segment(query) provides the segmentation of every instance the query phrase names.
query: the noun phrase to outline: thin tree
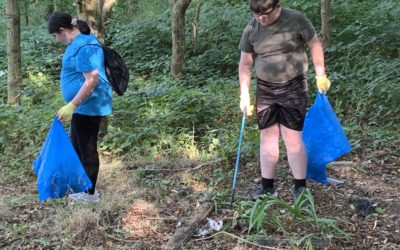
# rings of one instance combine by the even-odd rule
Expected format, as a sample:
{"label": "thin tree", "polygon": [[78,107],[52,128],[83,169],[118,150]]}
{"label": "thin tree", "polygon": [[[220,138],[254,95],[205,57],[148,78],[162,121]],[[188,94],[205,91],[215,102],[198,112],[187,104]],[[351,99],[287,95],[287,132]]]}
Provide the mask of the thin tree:
{"label": "thin tree", "polygon": [[20,12],[19,7],[18,0],[7,0],[6,12],[7,20],[7,48],[8,70],[8,76],[7,80],[8,88],[8,104],[13,106],[20,105],[19,90],[22,81],[21,62],[20,32]]}
{"label": "thin tree", "polygon": [[329,45],[330,37],[330,16],[329,9],[330,1],[328,0],[321,0],[321,29],[322,43],[324,48],[325,48]]}
{"label": "thin tree", "polygon": [[185,59],[184,55],[185,37],[184,27],[185,21],[185,14],[186,10],[190,4],[192,0],[170,0],[170,4],[172,9],[172,49],[171,70],[170,72],[173,77],[179,77],[184,75],[186,70],[185,69]]}
{"label": "thin tree", "polygon": [[28,0],[24,0],[23,2],[24,10],[25,26],[28,26],[29,24],[29,3],[30,1]]}
{"label": "thin tree", "polygon": [[49,0],[47,3],[45,12],[44,17],[45,20],[47,20],[50,15],[54,12],[55,8],[54,0]]}
{"label": "thin tree", "polygon": [[118,1],[116,0],[76,0],[77,6],[77,10],[79,18],[87,22],[89,25],[92,31],[98,38],[102,42],[104,42],[105,34],[105,28],[107,23],[108,15],[111,10],[113,5]]}
{"label": "thin tree", "polygon": [[198,42],[198,36],[200,20],[200,13],[202,2],[200,1],[198,1],[195,8],[195,14],[192,23],[192,42],[195,54],[196,52],[197,54],[198,45],[197,40]]}

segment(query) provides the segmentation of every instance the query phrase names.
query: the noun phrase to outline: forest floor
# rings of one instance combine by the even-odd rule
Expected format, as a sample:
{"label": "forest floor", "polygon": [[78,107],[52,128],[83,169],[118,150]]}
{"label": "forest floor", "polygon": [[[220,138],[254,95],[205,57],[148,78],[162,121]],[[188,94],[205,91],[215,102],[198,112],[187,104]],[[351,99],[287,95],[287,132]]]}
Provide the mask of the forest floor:
{"label": "forest floor", "polygon": [[[228,161],[218,160],[206,163],[192,162],[188,160],[177,160],[145,162],[124,162],[112,161],[103,155],[98,186],[102,200],[97,204],[75,204],[65,199],[52,200],[41,203],[37,201],[36,178],[33,174],[28,173],[23,177],[4,172],[0,174],[0,248],[17,249],[78,249],[82,248],[123,249],[160,249],[164,247],[177,229],[186,223],[201,204],[211,201],[215,206],[208,218],[227,223],[237,216],[238,203],[249,198],[250,193],[257,185],[256,180],[259,175],[258,163],[246,159],[242,159],[238,177],[236,197],[234,207],[230,209],[230,196],[234,158]],[[375,152],[362,159],[352,155],[327,167],[329,177],[344,180],[344,184],[324,186],[313,182],[309,182],[314,197],[317,214],[322,217],[334,219],[340,229],[348,234],[348,239],[336,238],[334,234],[317,238],[313,237],[312,244],[315,249],[400,249],[400,159],[387,152]],[[248,224],[238,223],[232,227],[232,223],[224,228],[224,232],[212,232],[202,237],[194,235],[183,245],[182,249],[303,249],[307,247],[298,238],[302,231],[308,231],[307,225],[285,233],[279,230],[267,230],[267,236],[258,237],[258,240],[250,240],[248,236]],[[291,172],[282,159],[279,168],[277,179],[279,198],[291,203]],[[361,199],[367,200],[374,206],[376,213],[366,216],[357,211],[355,203]]]}

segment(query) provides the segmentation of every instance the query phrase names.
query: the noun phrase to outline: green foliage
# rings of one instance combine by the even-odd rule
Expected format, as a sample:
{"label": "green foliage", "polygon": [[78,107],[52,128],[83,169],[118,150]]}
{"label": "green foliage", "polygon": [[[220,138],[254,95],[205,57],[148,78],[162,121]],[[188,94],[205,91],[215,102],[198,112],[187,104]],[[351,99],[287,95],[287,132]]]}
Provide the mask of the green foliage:
{"label": "green foliage", "polygon": [[[315,209],[314,199],[309,189],[305,189],[293,205],[291,205],[280,199],[265,195],[264,198],[253,201],[241,201],[238,210],[239,218],[247,222],[248,226],[248,237],[253,237],[257,235],[266,235],[270,232],[278,231],[287,236],[295,234],[297,238],[304,240],[312,238],[347,238],[350,236],[340,229],[336,224],[335,220],[318,216]],[[307,230],[300,232],[298,228],[307,228]]]}
{"label": "green foliage", "polygon": [[[227,3],[220,3],[217,9],[213,3],[205,3],[201,8],[198,43],[198,48],[194,51],[191,43],[188,41],[187,45],[191,56],[188,59],[188,73],[201,76],[206,72],[208,77],[219,77],[223,76],[230,77],[236,75],[240,53],[238,49],[239,40],[243,29],[250,19],[251,15],[246,4],[234,5]],[[188,16],[193,15],[193,9],[189,9]],[[187,29],[188,31],[191,24],[187,22]],[[229,30],[228,33],[223,31]]]}
{"label": "green foliage", "polygon": [[[306,1],[300,0],[281,0],[280,2],[283,7],[285,8],[289,8],[297,10],[303,12],[307,17],[313,24],[317,29],[319,25],[320,27],[320,7],[321,1],[319,0],[310,0]],[[332,7],[335,3],[331,3]]]}
{"label": "green foliage", "polygon": [[187,88],[184,81],[180,82],[162,79],[154,79],[158,84],[143,80],[138,82],[141,87],[139,91],[133,92],[128,91],[126,98],[122,99],[116,98],[114,104],[115,111],[109,129],[109,133],[101,144],[102,150],[109,150],[113,148],[118,148],[117,152],[125,152],[129,150],[133,155],[135,151],[143,155],[179,155],[189,151],[193,145],[205,154],[217,155],[230,130],[225,127],[232,122],[233,117],[225,115],[234,113],[233,106],[226,106],[224,96],[231,88],[231,84],[224,84],[208,81],[206,87]]}
{"label": "green foliage", "polygon": [[[7,22],[5,12],[6,5],[5,0],[1,0],[3,1],[0,1],[0,13],[5,13],[2,15],[0,15],[0,37],[6,37],[7,29]],[[4,58],[3,56],[2,58]]]}
{"label": "green foliage", "polygon": [[132,13],[136,13],[138,9],[138,5],[140,1],[136,0],[126,0],[124,1],[118,1],[113,5],[109,18],[115,21],[121,22],[126,21],[131,21],[132,19],[135,15],[132,15]]}
{"label": "green foliage", "polygon": [[[145,1],[133,0],[126,0],[124,1],[117,1],[113,6],[112,11],[110,17],[114,21],[113,23],[118,25],[122,23],[126,24],[135,21],[140,24],[143,19],[157,19],[161,16],[163,16],[163,13],[168,12],[170,8],[169,0],[149,0]],[[171,19],[164,19],[163,22],[168,21]]]}
{"label": "green foliage", "polygon": [[[171,46],[171,14],[166,1],[120,1],[115,5],[108,25],[106,44],[116,49],[123,55],[131,71],[131,80],[127,93],[123,96],[114,98],[114,113],[109,118],[108,132],[99,144],[101,154],[130,159],[144,158],[150,162],[157,158],[181,157],[203,160],[213,158],[228,159],[226,165],[236,155],[241,116],[238,106],[239,87],[237,77],[237,68],[239,57],[238,44],[243,29],[252,17],[248,7],[248,0],[226,0],[204,1],[201,7],[198,42],[195,49],[191,40],[191,23],[194,19],[195,0],[188,8],[186,18],[186,55],[188,75],[183,79],[176,80],[169,77]],[[385,150],[396,156],[400,155],[399,122],[400,103],[399,66],[399,31],[396,20],[400,13],[400,7],[396,0],[374,1],[337,1],[331,3],[332,25],[332,41],[326,52],[327,72],[333,84],[328,96],[351,141],[354,154],[372,150]],[[5,184],[26,181],[32,183],[31,164],[41,147],[56,111],[64,103],[60,96],[59,77],[62,54],[65,47],[56,43],[47,32],[44,19],[49,1],[30,1],[29,11],[30,25],[22,25],[21,44],[22,51],[23,79],[20,91],[21,107],[9,107],[7,103],[6,20],[5,15],[0,16],[0,57],[5,59],[0,62],[0,145],[1,179]],[[320,238],[348,238],[332,218],[324,218],[317,215],[312,195],[307,192],[292,206],[279,199],[270,198],[254,201],[241,201],[238,215],[248,224],[248,238],[278,232],[293,240],[293,248],[301,246],[311,250],[313,240]],[[246,127],[242,151],[242,158],[257,159],[259,138],[255,116],[246,119]],[[319,0],[303,1],[282,1],[283,6],[301,10],[315,25],[318,31],[320,25]],[[167,196],[173,187],[172,183],[150,171],[138,171],[138,178],[147,185],[160,187],[160,196]],[[27,223],[17,223],[11,226],[0,225],[0,242],[6,237],[23,237],[28,231]],[[213,171],[209,186],[226,186],[227,179],[231,180],[232,173],[216,167]],[[77,11],[70,1],[55,0],[57,7],[73,14]],[[310,67],[310,102],[314,97],[313,67]],[[99,224],[102,230],[120,230]],[[4,12],[4,0],[0,4],[0,11]],[[215,195],[218,202],[226,197]],[[252,96],[254,104],[254,84],[252,84]],[[307,231],[297,231],[305,225]],[[76,227],[70,225],[71,231],[76,231]],[[65,217],[63,209],[59,217]],[[59,232],[65,232],[64,226]]]}
{"label": "green foliage", "polygon": [[[400,110],[400,87],[397,83],[400,78],[399,72],[394,69],[400,65],[398,46],[400,46],[399,31],[396,27],[395,17],[400,14],[400,6],[394,1],[364,1],[354,5],[339,5],[333,9],[332,44],[327,50],[327,65],[332,78],[333,86],[330,99],[334,101],[334,108],[348,126],[349,136],[356,150],[367,144],[372,144],[374,148],[390,148],[394,154],[399,154],[398,141],[395,136],[399,131],[398,125],[400,121],[398,114]],[[371,18],[371,16],[383,16],[383,18]],[[353,17],[351,19],[342,17]]]}
{"label": "green foliage", "polygon": [[[248,1],[204,1],[201,7],[197,48],[193,47],[191,39],[191,23],[194,19],[195,1],[188,7],[186,18],[186,54],[188,74],[185,79],[177,80],[168,77],[171,51],[170,11],[166,1],[159,5],[157,1],[140,2],[132,0],[118,2],[114,7],[108,26],[106,44],[116,49],[124,56],[131,71],[132,80],[127,94],[114,99],[114,112],[110,119],[108,133],[100,143],[101,152],[132,158],[142,156],[150,159],[160,156],[174,156],[183,154],[188,157],[224,157],[235,156],[241,116],[238,107],[237,65],[239,58],[238,44],[243,29],[252,17],[248,7]],[[363,1],[354,3],[332,4],[332,43],[326,50],[327,72],[333,83],[329,98],[349,137],[356,153],[371,149],[388,149],[395,155],[400,154],[398,133],[400,89],[398,84],[399,74],[395,69],[399,66],[399,32],[395,21],[400,12],[397,1]],[[22,27],[21,41],[24,82],[21,87],[21,107],[11,108],[7,106],[7,87],[6,60],[0,61],[0,104],[2,109],[0,127],[3,132],[0,136],[0,144],[2,164],[15,167],[30,166],[30,162],[39,149],[54,114],[62,103],[59,92],[59,72],[64,46],[57,44],[47,33],[43,16],[48,6],[47,0],[30,2],[29,10],[36,10],[30,15],[31,25]],[[242,155],[255,158],[258,150],[258,130],[254,117],[247,120]],[[319,21],[319,0],[307,1],[281,1],[284,6],[304,11],[308,18],[313,21],[318,29]],[[0,33],[5,35],[0,40],[0,56],[6,59],[5,17],[1,16],[0,21],[3,25]],[[69,2],[55,1],[58,8],[74,13],[75,9]],[[310,77],[310,98],[313,99],[314,84],[311,66]],[[0,1],[0,8],[4,8],[4,1]],[[16,156],[22,149],[25,154]],[[371,16],[382,16],[385,18],[371,18]]]}
{"label": "green foliage", "polygon": [[[21,168],[25,169],[29,168],[43,141],[51,124],[51,120],[59,106],[63,103],[60,97],[59,90],[59,81],[58,83],[61,55],[60,46],[55,44],[53,39],[41,25],[36,31],[29,29],[22,29],[21,36],[21,42],[23,74],[23,82],[20,89],[21,102],[21,106],[12,108],[7,106],[7,74],[0,74],[0,104],[2,112],[0,114],[0,129],[2,132],[0,135],[0,151],[3,152],[0,156],[0,160],[2,164],[10,168]],[[6,64],[1,64],[1,69],[6,70]],[[4,52],[0,48],[0,54]]]}

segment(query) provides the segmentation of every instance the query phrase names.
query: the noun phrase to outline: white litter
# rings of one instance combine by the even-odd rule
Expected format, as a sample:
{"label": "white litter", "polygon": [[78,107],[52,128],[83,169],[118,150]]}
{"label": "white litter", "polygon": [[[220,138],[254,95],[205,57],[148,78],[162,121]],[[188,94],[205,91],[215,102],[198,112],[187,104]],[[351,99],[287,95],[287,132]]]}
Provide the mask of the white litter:
{"label": "white litter", "polygon": [[327,180],[328,184],[335,185],[342,184],[345,182],[343,181],[338,179],[330,178],[328,176]]}
{"label": "white litter", "polygon": [[89,194],[85,192],[75,193],[68,195],[68,200],[70,200],[72,202],[92,203],[98,203],[100,200],[100,196],[98,192],[96,191],[93,195],[89,195]]}
{"label": "white litter", "polygon": [[204,236],[209,234],[213,231],[220,231],[223,225],[223,221],[222,220],[218,221],[212,220],[214,219],[207,218],[207,222],[204,226],[197,230],[197,236]]}

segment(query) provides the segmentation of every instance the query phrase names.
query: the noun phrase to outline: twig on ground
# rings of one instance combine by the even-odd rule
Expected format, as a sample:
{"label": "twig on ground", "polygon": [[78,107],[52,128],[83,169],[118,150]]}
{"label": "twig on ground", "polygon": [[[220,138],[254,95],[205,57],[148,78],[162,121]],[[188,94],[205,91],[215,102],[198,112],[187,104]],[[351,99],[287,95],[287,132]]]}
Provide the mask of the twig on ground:
{"label": "twig on ground", "polygon": [[348,221],[342,219],[338,217],[332,217],[335,219],[344,223],[345,224],[346,224],[354,226],[355,224]]}
{"label": "twig on ground", "polygon": [[208,166],[215,163],[222,161],[224,159],[220,159],[221,158],[205,163],[201,164],[193,168],[191,168],[188,170],[187,171],[187,172],[197,170],[203,167],[203,166],[207,166],[208,164]]}
{"label": "twig on ground", "polygon": [[275,250],[279,250],[282,248],[277,248],[265,246],[260,245],[247,240],[233,234],[223,231],[219,232],[218,232],[208,237],[199,239],[195,239],[192,241],[198,241],[207,240],[212,238],[220,234],[224,234],[237,239],[239,240],[255,246],[266,249]]}
{"label": "twig on ground", "polygon": [[188,171],[186,172],[197,170],[203,167],[203,166],[207,166],[212,164],[215,163],[222,161],[224,159],[219,159],[212,161],[195,166],[197,167],[191,168],[183,168],[171,169],[153,168],[149,169],[143,168],[133,169],[128,171],[136,172],[139,171],[165,171],[169,172],[178,171]]}
{"label": "twig on ground", "polygon": [[177,221],[177,218],[173,218],[161,217],[155,218],[157,217],[152,217],[142,216],[146,219],[151,220],[166,220],[173,221]]}
{"label": "twig on ground", "polygon": [[149,169],[145,169],[141,168],[141,169],[128,170],[133,172],[146,171],[164,171],[168,172],[179,171],[189,170],[192,168],[187,168],[171,169],[165,169],[157,168]]}
{"label": "twig on ground", "polygon": [[163,235],[160,233],[155,230],[157,229],[154,229],[150,224],[150,227],[149,227],[151,231],[152,231],[157,235],[163,238]]}
{"label": "twig on ground", "polygon": [[4,189],[15,192],[17,190],[15,188],[11,188],[4,186],[2,187],[0,187],[0,191],[2,189]]}
{"label": "twig on ground", "polygon": [[109,234],[106,234],[106,238],[107,237],[113,240],[118,241],[129,243],[134,243],[136,242],[132,240],[128,240],[115,237]]}
{"label": "twig on ground", "polygon": [[386,244],[381,248],[382,250],[387,248],[386,247],[392,246],[395,247],[390,249],[400,249],[400,245],[393,243],[388,243]]}

